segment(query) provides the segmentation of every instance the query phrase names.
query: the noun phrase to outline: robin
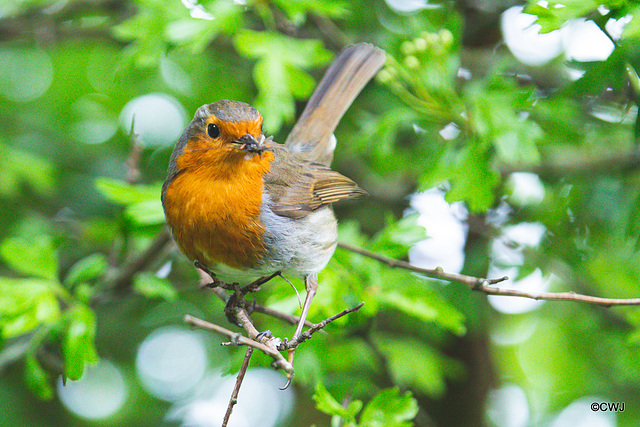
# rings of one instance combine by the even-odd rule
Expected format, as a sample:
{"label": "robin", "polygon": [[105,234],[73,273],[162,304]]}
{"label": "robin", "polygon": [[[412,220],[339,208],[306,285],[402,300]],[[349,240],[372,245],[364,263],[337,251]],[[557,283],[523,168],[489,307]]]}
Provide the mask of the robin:
{"label": "robin", "polygon": [[335,60],[316,89],[284,144],[275,143],[262,132],[262,116],[255,108],[243,102],[224,100],[201,106],[177,143],[170,158],[167,178],[162,189],[162,201],[168,225],[179,248],[191,261],[204,266],[223,282],[245,284],[279,273],[296,275],[304,280],[307,293],[299,323],[294,334],[294,339],[300,335],[312,300],[318,285],[317,275],[326,265],[334,253],[337,242],[337,222],[331,207],[331,203],[365,194],[354,181],[329,168],[336,143],[333,133],[340,119],[362,89],[383,65],[385,58],[383,51],[369,44],[357,44],[344,49]]}

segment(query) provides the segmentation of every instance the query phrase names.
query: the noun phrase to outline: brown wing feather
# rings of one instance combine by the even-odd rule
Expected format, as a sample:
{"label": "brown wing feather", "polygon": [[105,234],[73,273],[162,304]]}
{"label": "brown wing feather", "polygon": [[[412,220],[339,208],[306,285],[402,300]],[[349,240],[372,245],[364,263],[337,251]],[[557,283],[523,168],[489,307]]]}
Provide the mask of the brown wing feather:
{"label": "brown wing feather", "polygon": [[271,165],[271,170],[265,177],[265,186],[271,198],[271,209],[276,214],[292,218],[301,218],[322,207],[340,200],[351,198],[366,194],[355,182],[339,173],[317,163],[309,162],[297,153],[292,153],[283,146],[274,144],[275,159]]}

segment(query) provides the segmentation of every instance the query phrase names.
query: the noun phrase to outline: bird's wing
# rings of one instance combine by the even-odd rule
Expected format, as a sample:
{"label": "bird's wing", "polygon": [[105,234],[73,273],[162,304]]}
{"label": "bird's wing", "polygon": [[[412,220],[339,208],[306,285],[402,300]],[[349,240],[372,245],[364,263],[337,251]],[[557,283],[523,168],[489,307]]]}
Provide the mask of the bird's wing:
{"label": "bird's wing", "polygon": [[278,215],[294,218],[303,217],[323,206],[345,199],[351,198],[366,194],[355,182],[339,173],[323,165],[306,160],[298,154],[289,152],[285,147],[275,147],[275,159],[272,163],[270,172],[265,175],[264,182],[271,199],[271,210]]}

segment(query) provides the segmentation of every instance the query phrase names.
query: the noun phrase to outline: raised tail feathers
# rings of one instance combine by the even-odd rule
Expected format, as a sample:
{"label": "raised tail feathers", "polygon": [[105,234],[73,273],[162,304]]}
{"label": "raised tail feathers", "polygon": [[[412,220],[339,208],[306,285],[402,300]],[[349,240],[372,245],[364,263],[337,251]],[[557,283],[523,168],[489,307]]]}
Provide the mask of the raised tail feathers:
{"label": "raised tail feathers", "polygon": [[328,70],[308,102],[301,116],[294,126],[287,139],[285,145],[292,151],[303,153],[310,160],[327,166],[331,163],[335,146],[335,138],[333,134],[340,120],[355,98],[382,66],[385,61],[385,52],[371,44],[361,43],[343,49]]}

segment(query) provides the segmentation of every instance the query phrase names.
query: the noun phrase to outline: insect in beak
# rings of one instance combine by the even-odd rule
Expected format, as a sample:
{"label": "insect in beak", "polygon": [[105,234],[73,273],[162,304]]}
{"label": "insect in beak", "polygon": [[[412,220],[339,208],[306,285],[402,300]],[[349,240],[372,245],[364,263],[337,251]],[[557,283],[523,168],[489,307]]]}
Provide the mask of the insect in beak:
{"label": "insect in beak", "polygon": [[265,136],[261,134],[257,139],[250,134],[246,134],[238,139],[232,142],[233,145],[249,154],[258,154],[262,155],[263,152],[268,151],[273,151],[273,149],[266,143],[271,141],[273,138],[265,138]]}

